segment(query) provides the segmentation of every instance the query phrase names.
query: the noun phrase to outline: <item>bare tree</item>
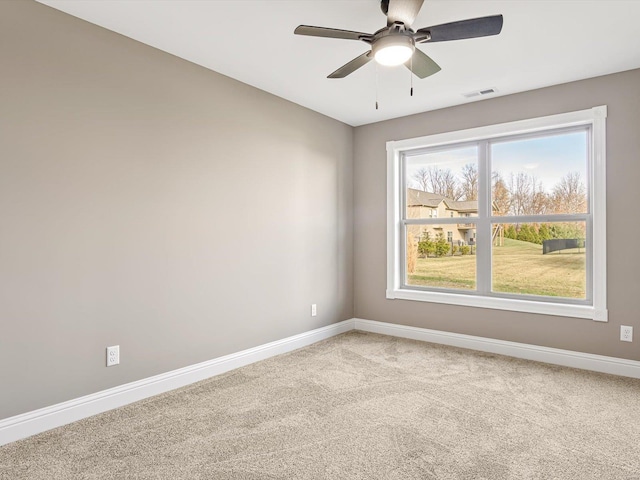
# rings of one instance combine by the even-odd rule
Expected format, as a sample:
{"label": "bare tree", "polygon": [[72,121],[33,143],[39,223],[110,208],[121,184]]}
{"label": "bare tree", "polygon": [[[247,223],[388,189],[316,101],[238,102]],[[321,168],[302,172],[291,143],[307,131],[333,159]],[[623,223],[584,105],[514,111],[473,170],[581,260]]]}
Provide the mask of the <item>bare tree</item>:
{"label": "bare tree", "polygon": [[469,201],[478,199],[478,170],[475,164],[470,163],[465,165],[462,169],[461,175],[462,179],[460,183],[460,194],[462,199]]}
{"label": "bare tree", "polygon": [[544,214],[549,213],[550,199],[548,194],[544,190],[541,183],[539,183],[535,190],[531,200],[530,210],[529,208],[530,214]]}
{"label": "bare tree", "polygon": [[425,168],[421,168],[412,174],[412,178],[417,184],[418,188],[423,191],[428,191],[429,183],[429,171]]}
{"label": "bare tree", "polygon": [[516,174],[511,173],[508,186],[510,201],[510,213],[514,215],[523,215],[528,209],[529,200],[531,196],[531,182],[527,174],[520,172]]}
{"label": "bare tree", "polygon": [[542,185],[535,176],[523,172],[519,172],[515,174],[511,173],[509,188],[508,186],[510,201],[510,212],[514,215],[529,215],[542,214],[546,213],[549,205],[549,197],[545,192]]}
{"label": "bare tree", "polygon": [[505,215],[509,213],[511,205],[510,194],[506,184],[499,172],[492,172],[492,199],[496,215]]}
{"label": "bare tree", "polygon": [[459,184],[457,179],[450,169],[442,169],[434,167],[431,167],[427,170],[428,174],[428,191],[435,193],[454,200],[459,200],[461,196]]}
{"label": "bare tree", "polygon": [[587,203],[586,188],[579,172],[570,172],[563,177],[554,188],[551,196],[553,213],[566,213],[570,214],[577,213],[582,213],[586,211]]}
{"label": "bare tree", "polygon": [[450,169],[442,169],[436,167],[422,168],[417,171],[411,176],[420,189],[424,191],[437,194],[455,200],[459,200],[462,195],[459,183],[456,177]]}

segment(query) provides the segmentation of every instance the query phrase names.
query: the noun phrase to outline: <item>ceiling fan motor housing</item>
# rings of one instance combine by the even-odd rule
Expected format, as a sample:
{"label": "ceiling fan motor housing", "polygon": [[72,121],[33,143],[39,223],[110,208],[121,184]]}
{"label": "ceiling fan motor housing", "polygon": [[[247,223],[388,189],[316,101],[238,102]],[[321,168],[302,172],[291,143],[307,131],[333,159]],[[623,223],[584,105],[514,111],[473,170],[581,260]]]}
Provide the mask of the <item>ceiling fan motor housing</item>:
{"label": "ceiling fan motor housing", "polygon": [[376,33],[376,37],[372,43],[372,47],[373,53],[382,48],[389,46],[396,46],[403,45],[408,46],[413,49],[415,48],[415,43],[412,32],[405,30],[406,31],[398,32],[388,31],[379,36]]}

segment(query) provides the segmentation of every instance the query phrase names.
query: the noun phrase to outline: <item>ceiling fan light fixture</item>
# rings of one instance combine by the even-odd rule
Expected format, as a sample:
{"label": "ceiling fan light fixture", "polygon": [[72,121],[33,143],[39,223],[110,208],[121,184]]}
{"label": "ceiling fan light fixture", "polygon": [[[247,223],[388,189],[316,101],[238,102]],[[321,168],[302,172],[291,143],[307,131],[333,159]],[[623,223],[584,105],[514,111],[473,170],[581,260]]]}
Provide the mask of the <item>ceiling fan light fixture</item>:
{"label": "ceiling fan light fixture", "polygon": [[389,66],[395,66],[403,64],[410,58],[414,51],[409,47],[405,45],[391,45],[377,51],[374,58],[380,65]]}
{"label": "ceiling fan light fixture", "polygon": [[373,48],[374,57],[377,63],[386,66],[395,66],[403,64],[409,60],[415,51],[415,44],[411,37],[403,35],[394,35],[381,38],[374,43]]}

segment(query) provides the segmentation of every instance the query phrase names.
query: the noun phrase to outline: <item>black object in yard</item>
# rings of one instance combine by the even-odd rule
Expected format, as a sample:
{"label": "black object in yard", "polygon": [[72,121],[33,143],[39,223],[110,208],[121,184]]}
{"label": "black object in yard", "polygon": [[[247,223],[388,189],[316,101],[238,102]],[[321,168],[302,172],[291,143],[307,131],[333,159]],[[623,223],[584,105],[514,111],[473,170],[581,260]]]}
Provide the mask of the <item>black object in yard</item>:
{"label": "black object in yard", "polygon": [[548,240],[543,240],[543,254],[545,254],[566,249],[583,248],[585,245],[583,239],[552,239]]}

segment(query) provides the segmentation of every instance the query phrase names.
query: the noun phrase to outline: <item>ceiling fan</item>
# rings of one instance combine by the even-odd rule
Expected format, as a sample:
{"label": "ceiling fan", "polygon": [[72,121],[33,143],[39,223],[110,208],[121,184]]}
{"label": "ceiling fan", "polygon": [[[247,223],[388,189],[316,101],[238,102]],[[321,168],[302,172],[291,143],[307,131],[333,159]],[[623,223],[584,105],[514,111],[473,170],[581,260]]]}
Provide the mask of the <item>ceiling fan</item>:
{"label": "ceiling fan", "polygon": [[448,41],[496,35],[500,33],[503,25],[503,15],[496,15],[459,21],[413,30],[412,25],[422,6],[424,0],[381,0],[381,10],[387,17],[387,26],[371,34],[353,31],[305,25],[300,25],[294,30],[295,34],[302,35],[364,41],[371,46],[371,50],[357,57],[330,74],[327,78],[344,78],[373,59],[381,65],[392,66],[403,64],[420,78],[425,78],[441,70],[440,66],[418,48],[415,44]]}

